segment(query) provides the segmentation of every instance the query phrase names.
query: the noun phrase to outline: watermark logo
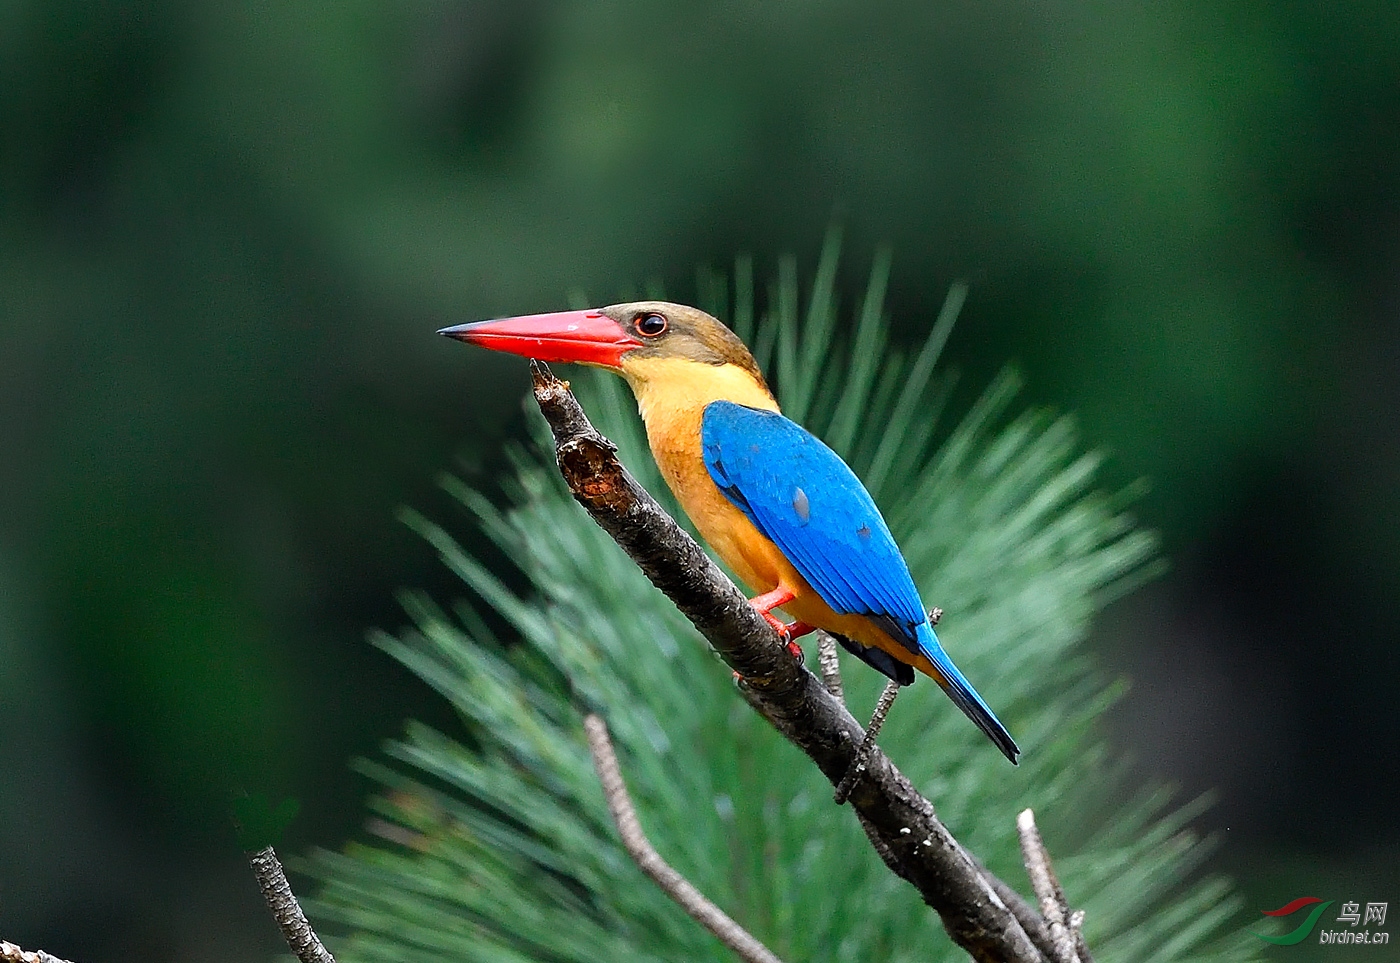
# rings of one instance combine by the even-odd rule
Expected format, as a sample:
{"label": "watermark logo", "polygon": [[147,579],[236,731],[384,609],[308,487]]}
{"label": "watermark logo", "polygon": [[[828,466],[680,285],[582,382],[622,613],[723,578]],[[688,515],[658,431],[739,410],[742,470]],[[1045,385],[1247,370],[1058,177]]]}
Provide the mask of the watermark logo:
{"label": "watermark logo", "polygon": [[1301,942],[1309,936],[1323,913],[1334,901],[1323,901],[1316,897],[1304,896],[1293,900],[1278,909],[1261,911],[1265,917],[1283,917],[1290,916],[1307,907],[1312,907],[1311,911],[1293,931],[1277,936],[1253,933],[1262,940],[1278,945],[1294,945]]}
{"label": "watermark logo", "polygon": [[[1361,902],[1348,900],[1343,902],[1335,923],[1347,925],[1349,929],[1322,929],[1318,931],[1317,942],[1324,945],[1381,945],[1389,943],[1389,933],[1382,928],[1386,923],[1388,902],[1367,902],[1363,911]],[[1311,936],[1324,914],[1337,901],[1333,900],[1324,901],[1316,897],[1304,896],[1293,900],[1275,910],[1261,911],[1264,916],[1279,918],[1293,916],[1306,909],[1308,914],[1289,932],[1279,935],[1253,934],[1262,940],[1277,945],[1296,945]],[[1357,929],[1360,925],[1368,928]],[[1377,929],[1369,929],[1373,924]]]}

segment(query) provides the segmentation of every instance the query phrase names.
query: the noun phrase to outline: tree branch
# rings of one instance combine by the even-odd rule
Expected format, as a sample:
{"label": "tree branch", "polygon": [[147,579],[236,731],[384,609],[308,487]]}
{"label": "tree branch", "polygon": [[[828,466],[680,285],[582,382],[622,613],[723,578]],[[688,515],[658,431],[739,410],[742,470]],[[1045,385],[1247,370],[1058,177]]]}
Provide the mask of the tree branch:
{"label": "tree branch", "polygon": [[[1015,889],[988,871],[982,863],[974,857],[980,873],[1020,923],[1031,941],[1046,959],[1052,959],[1055,951],[1044,919]],[[818,662],[825,687],[836,699],[844,704],[844,688],[841,674],[838,644],[833,636],[823,630],[817,630],[818,650]],[[857,817],[868,840],[891,872],[907,881],[907,873],[865,817],[857,811]],[[930,623],[937,624],[943,613],[942,608],[932,608],[929,613]]]}
{"label": "tree branch", "polygon": [[1071,912],[1066,898],[1036,824],[1033,811],[1028,808],[1018,815],[1017,826],[1025,865],[1048,928],[1048,935],[1053,948],[1052,963],[1093,963],[1082,936],[1081,928],[1084,916],[1083,912]]}
{"label": "tree branch", "polygon": [[0,940],[0,963],[66,963],[68,962],[43,951],[25,951],[15,944]]}
{"label": "tree branch", "polygon": [[[830,694],[844,706],[844,688],[841,672],[837,641],[831,634],[819,629],[816,633],[818,644],[818,661],[823,683]],[[870,844],[890,871],[902,879],[910,879],[895,855],[884,842],[875,828],[860,812],[856,811],[857,819]],[[844,804],[845,799],[840,799],[837,804]],[[850,777],[849,772],[841,781]]]}
{"label": "tree branch", "polygon": [[334,958],[321,942],[305,916],[290,886],[282,866],[270,845],[247,855],[255,873],[263,898],[289,947],[302,963],[335,963]]}
{"label": "tree branch", "polygon": [[991,873],[979,860],[978,865],[983,876],[1021,924],[1024,929],[1045,960],[1053,960],[1055,951],[1048,926],[1037,910],[1017,891],[1007,883]]}
{"label": "tree branch", "polygon": [[625,785],[604,720],[598,714],[588,714],[583,721],[595,769],[599,777],[608,806],[625,847],[636,863],[657,885],[692,917],[748,963],[783,963],[780,959],[714,904],[659,855],[642,830]]}
{"label": "tree branch", "polygon": [[[744,698],[788,739],[810,757],[833,784],[839,783],[854,761],[864,730],[817,678],[791,658],[775,634],[721,570],[617,461],[615,446],[595,430],[567,386],[542,365],[532,362],[535,398],[553,434],[559,468],[574,497],[698,629],[732,669],[741,675]],[[1040,963],[1044,959],[1021,924],[969,854],[936,817],[933,807],[875,745],[850,791],[850,803],[890,855],[885,861],[916,888],[925,902],[938,913],[951,938],[982,963]]]}

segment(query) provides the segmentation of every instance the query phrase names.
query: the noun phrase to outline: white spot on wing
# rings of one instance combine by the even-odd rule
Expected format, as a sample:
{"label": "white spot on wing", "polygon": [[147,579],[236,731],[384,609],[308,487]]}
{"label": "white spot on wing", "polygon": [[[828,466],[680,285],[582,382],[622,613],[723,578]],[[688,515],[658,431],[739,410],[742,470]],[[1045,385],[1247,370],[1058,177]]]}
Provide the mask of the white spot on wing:
{"label": "white spot on wing", "polygon": [[808,523],[810,518],[810,504],[807,494],[799,487],[795,489],[792,501],[793,507],[797,515],[800,522],[804,525]]}

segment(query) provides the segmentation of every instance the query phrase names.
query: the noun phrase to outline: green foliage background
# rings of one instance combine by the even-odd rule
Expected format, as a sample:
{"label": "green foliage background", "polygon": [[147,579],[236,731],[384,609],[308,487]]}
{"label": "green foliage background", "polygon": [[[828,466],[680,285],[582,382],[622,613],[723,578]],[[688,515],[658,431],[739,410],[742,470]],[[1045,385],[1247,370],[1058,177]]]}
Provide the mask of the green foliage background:
{"label": "green foliage background", "polygon": [[[382,785],[373,825],[384,842],[318,856],[314,872],[327,880],[317,914],[352,929],[340,955],[349,960],[727,960],[732,956],[641,875],[616,840],[579,728],[581,707],[599,707],[609,720],[644,827],[663,856],[785,960],[965,960],[912,889],[886,871],[848,810],[833,805],[824,776],[744,704],[702,638],[574,503],[553,472],[547,435],[518,459],[516,507],[503,512],[453,478],[446,485],[530,582],[519,596],[440,528],[414,512],[407,516],[482,604],[510,628],[503,638],[467,600],[448,613],[418,592],[404,597],[417,629],[375,641],[448,699],[466,723],[469,746],[419,723],[389,749],[390,763],[364,762],[361,769]],[[823,434],[873,485],[924,593],[949,609],[939,633],[1026,749],[1023,765],[1012,770],[932,685],[917,685],[900,701],[880,741],[962,840],[1005,880],[1022,881],[1013,817],[1028,804],[1037,809],[1074,905],[1088,912],[1087,935],[1101,961],[1246,960],[1259,944],[1246,934],[1220,937],[1241,906],[1223,880],[1188,881],[1205,848],[1185,825],[1196,807],[1165,815],[1166,793],[1142,792],[1124,804],[1122,774],[1093,725],[1114,698],[1082,650],[1088,619],[1102,602],[1141,575],[1155,543],[1121,513],[1122,504],[1090,489],[1099,459],[1081,451],[1071,420],[1036,409],[1007,420],[1019,379],[1009,373],[994,381],[968,416],[934,446],[942,378],[933,367],[965,292],[956,288],[922,349],[909,358],[887,356],[882,304],[888,261],[878,263],[849,342],[834,339],[836,243],[830,237],[802,326],[793,270],[777,284],[776,308],[747,334],[763,349],[782,404]],[[625,388],[615,379],[586,377],[580,397],[645,485],[664,492]],[[848,659],[848,697],[870,706],[882,680]],[[891,458],[890,437],[905,440],[888,475],[877,470]],[[752,320],[754,304],[741,295],[732,315]]]}
{"label": "green foliage background", "polygon": [[[524,438],[519,365],[434,338],[441,324],[557,307],[570,289],[621,300],[620,279],[645,280],[689,300],[696,264],[723,265],[747,251],[762,279],[792,250],[805,287],[827,226],[844,222],[849,259],[837,272],[842,291],[860,291],[871,252],[892,243],[889,353],[917,354],[953,280],[971,289],[948,359],[964,376],[948,390],[947,411],[965,413],[1010,358],[1021,366],[1029,398],[1075,414],[1110,489],[1151,477],[1138,511],[1161,535],[1170,573],[1108,609],[1093,631],[1095,652],[1134,687],[1107,716],[1113,741],[1192,796],[1217,787],[1220,803],[1201,819],[1223,840],[1217,858],[1257,911],[1300,895],[1381,901],[1400,884],[1399,774],[1376,754],[1400,741],[1392,695],[1400,681],[1400,532],[1392,510],[1400,479],[1400,325],[1400,19],[1391,0],[963,2],[419,0],[411,3],[134,0],[10,0],[0,5],[0,769],[24,775],[0,786],[0,936],[88,960],[221,963],[279,951],[229,840],[230,792],[302,801],[285,848],[331,845],[357,831],[367,783],[345,766],[414,716],[450,732],[457,720],[408,670],[360,640],[365,626],[398,624],[395,589],[408,584],[451,598],[456,582],[393,513],[404,502],[442,519],[453,509],[431,480],[448,465],[497,500],[506,440]],[[498,550],[464,531],[465,547],[500,568]],[[853,338],[851,303],[834,324]]]}

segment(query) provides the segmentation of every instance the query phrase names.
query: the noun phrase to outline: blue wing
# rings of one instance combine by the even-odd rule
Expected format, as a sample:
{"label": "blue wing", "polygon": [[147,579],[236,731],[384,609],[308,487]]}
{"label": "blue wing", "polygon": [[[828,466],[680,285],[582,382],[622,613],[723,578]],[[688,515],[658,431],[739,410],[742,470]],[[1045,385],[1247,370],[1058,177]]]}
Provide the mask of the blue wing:
{"label": "blue wing", "polygon": [[921,652],[918,629],[927,617],[906,564],[886,524],[864,486],[838,455],[806,430],[778,413],[753,409],[727,401],[715,401],[705,408],[702,421],[703,455],[709,474],[721,490],[783,554],[836,613],[869,615],[912,651]]}
{"label": "blue wing", "polygon": [[[1014,740],[942,648],[928,620],[908,567],[869,493],[838,455],[799,425],[774,412],[752,409],[725,400],[707,404],[702,417],[702,454],[711,479],[766,537],[773,541],[818,594],[836,613],[865,615],[880,624],[892,638],[929,659],[946,694],[1015,764],[1019,750]],[[847,648],[902,685],[912,681],[912,674],[891,664],[893,660],[853,641]]]}

